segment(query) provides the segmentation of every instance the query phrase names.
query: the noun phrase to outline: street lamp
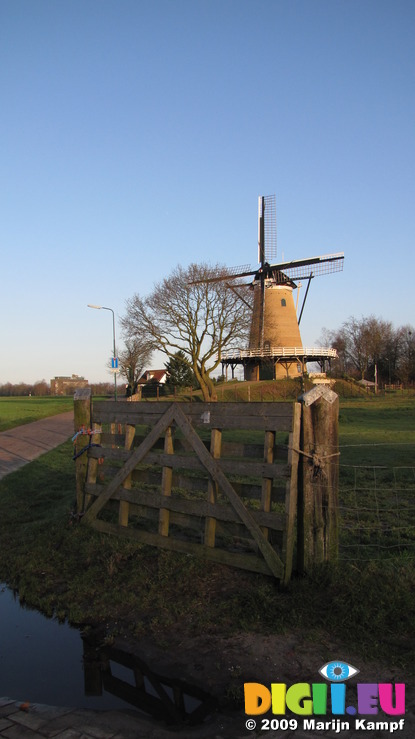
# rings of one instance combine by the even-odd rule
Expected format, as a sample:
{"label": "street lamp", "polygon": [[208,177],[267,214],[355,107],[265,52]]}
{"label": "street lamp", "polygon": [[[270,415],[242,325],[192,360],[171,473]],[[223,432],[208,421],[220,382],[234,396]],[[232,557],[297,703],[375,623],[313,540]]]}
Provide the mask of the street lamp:
{"label": "street lamp", "polygon": [[116,350],[115,327],[115,315],[113,309],[108,307],[98,305],[88,304],[87,308],[88,307],[95,309],[101,309],[111,311],[112,315],[113,325],[113,342],[114,372],[114,383],[115,401],[117,401],[117,385],[116,358]]}

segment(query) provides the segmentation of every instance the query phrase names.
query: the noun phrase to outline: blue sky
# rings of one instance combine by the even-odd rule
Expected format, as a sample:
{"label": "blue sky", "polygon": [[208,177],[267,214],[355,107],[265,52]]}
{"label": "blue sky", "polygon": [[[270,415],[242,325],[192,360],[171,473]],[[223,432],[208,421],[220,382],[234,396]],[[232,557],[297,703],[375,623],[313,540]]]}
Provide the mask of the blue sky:
{"label": "blue sky", "polygon": [[[397,326],[415,323],[413,294],[415,204],[415,3],[411,0],[47,0],[0,0],[1,196],[0,240],[3,263],[0,295],[2,356],[0,382],[28,382],[76,373],[96,382],[111,379],[105,364],[113,351],[111,313],[87,309],[88,302],[112,307],[118,319],[125,311],[125,301],[135,293],[146,294],[177,265],[205,261],[233,265],[257,263],[257,195],[277,194],[278,255],[285,260],[345,251],[344,272],[315,279],[302,321],[303,344],[315,346],[324,327],[335,329],[350,316],[377,315]],[[164,357],[156,357],[152,365],[163,366]]]}

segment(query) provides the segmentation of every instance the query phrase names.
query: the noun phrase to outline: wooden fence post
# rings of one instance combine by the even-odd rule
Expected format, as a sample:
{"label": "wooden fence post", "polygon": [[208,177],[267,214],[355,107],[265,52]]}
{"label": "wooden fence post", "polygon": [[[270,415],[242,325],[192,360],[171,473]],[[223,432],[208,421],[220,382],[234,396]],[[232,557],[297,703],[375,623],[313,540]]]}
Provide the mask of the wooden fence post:
{"label": "wooden fence post", "polygon": [[298,568],[301,573],[308,572],[317,564],[338,559],[338,461],[339,457],[338,444],[338,421],[339,403],[337,394],[325,386],[320,385],[301,396],[302,412],[300,443],[301,457],[299,467],[298,526]]}
{"label": "wooden fence post", "polygon": [[91,426],[91,388],[80,388],[75,392],[74,399],[74,428],[75,434],[83,429],[86,433],[79,434],[76,438],[75,447],[76,461],[76,489],[77,511],[78,515],[84,511],[84,495],[88,461],[86,452],[82,453],[82,450],[90,444],[91,436],[87,433]]}

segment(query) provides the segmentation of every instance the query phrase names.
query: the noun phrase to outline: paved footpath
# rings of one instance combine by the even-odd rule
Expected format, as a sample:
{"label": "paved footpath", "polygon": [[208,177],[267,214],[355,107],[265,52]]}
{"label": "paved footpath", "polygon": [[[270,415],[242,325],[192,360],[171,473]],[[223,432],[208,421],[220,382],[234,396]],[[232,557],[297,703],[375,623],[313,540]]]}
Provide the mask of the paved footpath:
{"label": "paved footpath", "polygon": [[[173,731],[168,730],[165,726],[143,715],[127,711],[90,711],[82,709],[60,708],[43,705],[17,702],[9,698],[0,698],[0,737],[6,739],[42,739],[46,738],[63,739],[175,739],[225,739],[229,737],[245,739],[246,733],[234,733],[231,727],[232,721],[227,717],[223,719],[217,717],[198,727]],[[244,723],[241,719],[240,725],[242,729]]]}
{"label": "paved footpath", "polygon": [[74,417],[73,410],[13,428],[0,433],[0,479],[63,443],[74,434]]}

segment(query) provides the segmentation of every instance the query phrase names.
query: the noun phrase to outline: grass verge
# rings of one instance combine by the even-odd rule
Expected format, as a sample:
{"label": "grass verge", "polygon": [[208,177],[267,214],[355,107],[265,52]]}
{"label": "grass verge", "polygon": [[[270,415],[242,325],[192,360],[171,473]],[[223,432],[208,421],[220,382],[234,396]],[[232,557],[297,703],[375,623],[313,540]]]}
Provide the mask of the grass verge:
{"label": "grass verge", "polygon": [[270,634],[299,629],[304,637],[312,640],[316,631],[322,629],[338,641],[359,650],[362,658],[385,658],[402,667],[411,667],[413,660],[410,650],[415,614],[415,575],[413,562],[399,556],[387,562],[351,563],[318,568],[309,578],[293,580],[286,592],[279,592],[272,579],[203,562],[188,556],[161,551],[100,534],[73,522],[71,515],[75,500],[72,446],[69,442],[0,481],[0,579],[19,591],[21,599],[46,614],[78,624],[101,625],[105,637],[124,635],[134,639],[145,635],[167,645],[170,634],[179,629],[183,635],[217,634],[226,637],[242,631]]}
{"label": "grass verge", "polygon": [[73,410],[73,397],[0,397],[0,431],[4,431],[19,425],[23,425],[38,420],[67,411]]}

